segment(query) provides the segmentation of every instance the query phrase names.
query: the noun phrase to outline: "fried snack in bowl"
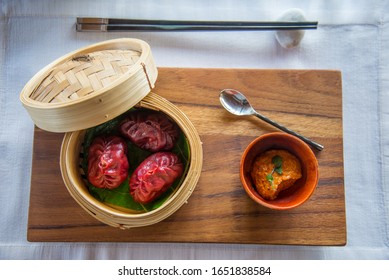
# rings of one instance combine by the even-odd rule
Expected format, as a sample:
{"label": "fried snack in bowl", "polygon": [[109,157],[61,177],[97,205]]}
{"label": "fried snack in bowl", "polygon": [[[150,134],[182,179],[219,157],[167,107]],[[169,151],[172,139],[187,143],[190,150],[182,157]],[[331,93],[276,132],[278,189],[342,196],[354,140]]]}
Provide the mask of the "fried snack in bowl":
{"label": "fried snack in bowl", "polygon": [[294,208],[303,204],[311,197],[317,185],[319,177],[319,169],[317,160],[315,155],[309,146],[297,137],[281,132],[276,132],[265,134],[256,138],[248,145],[243,154],[240,163],[240,176],[241,182],[245,191],[250,198],[257,203],[265,207],[276,210],[285,210]]}
{"label": "fried snack in bowl", "polygon": [[255,188],[262,197],[268,200],[275,200],[280,192],[287,189],[292,186],[296,181],[302,177],[301,169],[301,165],[298,159],[292,154],[286,150],[268,150],[256,158],[252,166],[251,175]]}

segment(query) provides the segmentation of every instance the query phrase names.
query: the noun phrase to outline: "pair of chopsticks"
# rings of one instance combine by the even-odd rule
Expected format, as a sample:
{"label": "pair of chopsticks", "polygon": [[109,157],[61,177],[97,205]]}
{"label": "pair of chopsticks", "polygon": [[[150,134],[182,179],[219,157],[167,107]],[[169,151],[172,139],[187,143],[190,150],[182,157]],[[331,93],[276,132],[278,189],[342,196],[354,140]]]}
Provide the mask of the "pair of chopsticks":
{"label": "pair of chopsticks", "polygon": [[294,30],[317,29],[318,21],[291,22],[263,21],[258,22],[246,21],[241,22],[235,21],[194,21],[172,20],[153,20],[131,19],[99,18],[77,17],[76,30],[80,32],[85,31],[102,31],[106,32],[111,31],[229,31],[242,30],[246,31],[263,30]]}

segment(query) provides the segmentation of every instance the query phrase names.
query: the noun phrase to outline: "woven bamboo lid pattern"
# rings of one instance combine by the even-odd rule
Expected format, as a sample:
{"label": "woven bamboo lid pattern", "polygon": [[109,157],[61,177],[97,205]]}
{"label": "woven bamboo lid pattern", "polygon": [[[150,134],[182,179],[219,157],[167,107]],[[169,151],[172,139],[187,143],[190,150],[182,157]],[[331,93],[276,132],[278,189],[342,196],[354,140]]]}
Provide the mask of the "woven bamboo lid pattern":
{"label": "woven bamboo lid pattern", "polygon": [[60,58],[44,68],[29,81],[21,92],[20,99],[37,126],[48,131],[61,132],[75,131],[97,125],[111,119],[124,112],[144,98],[154,86],[157,76],[157,70],[148,44],[140,40],[134,39],[117,39],[100,43],[75,51]]}
{"label": "woven bamboo lid pattern", "polygon": [[133,65],[139,60],[140,53],[132,50],[106,50],[91,53],[87,55],[82,55],[71,58],[70,60],[53,68],[46,77],[31,94],[30,98],[37,101],[45,103],[67,102],[81,98],[104,88],[108,86],[117,79],[130,70]]}

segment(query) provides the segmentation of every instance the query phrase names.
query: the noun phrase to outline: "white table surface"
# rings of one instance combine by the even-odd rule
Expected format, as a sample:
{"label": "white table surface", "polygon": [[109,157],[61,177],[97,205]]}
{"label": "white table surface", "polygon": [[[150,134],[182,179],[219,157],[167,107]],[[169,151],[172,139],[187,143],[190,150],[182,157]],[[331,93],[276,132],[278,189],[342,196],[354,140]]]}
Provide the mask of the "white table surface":
{"label": "white table surface", "polygon": [[[100,1],[96,0],[42,1],[14,1],[0,0],[0,230],[0,259],[389,259],[389,164],[389,14],[389,2],[376,0],[330,1],[219,1],[194,0],[190,1]],[[55,59],[78,48],[97,42],[120,37],[130,37],[142,39],[149,43],[158,67],[252,68],[259,69],[275,68],[286,69],[327,69],[342,71],[343,98],[344,165],[347,227],[347,245],[343,247],[215,244],[117,243],[31,243],[26,240],[32,155],[33,123],[19,100],[19,93],[27,81],[40,69]],[[95,33],[76,33],[74,24],[77,16],[87,16],[156,19],[229,20],[275,20],[284,11],[291,8],[300,8],[304,11],[308,20],[319,20],[318,30],[307,31],[301,45],[294,49],[284,49],[275,41],[274,32],[149,32]]]}

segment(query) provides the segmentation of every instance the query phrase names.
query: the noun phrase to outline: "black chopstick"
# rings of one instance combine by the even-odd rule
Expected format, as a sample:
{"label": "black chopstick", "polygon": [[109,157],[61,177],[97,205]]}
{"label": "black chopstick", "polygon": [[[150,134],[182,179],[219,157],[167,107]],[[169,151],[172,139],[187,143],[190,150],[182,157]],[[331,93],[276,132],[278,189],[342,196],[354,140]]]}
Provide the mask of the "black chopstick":
{"label": "black chopstick", "polygon": [[310,29],[316,29],[318,22],[316,21],[292,22],[285,22],[263,21],[259,22],[245,21],[241,22],[237,21],[191,21],[169,20],[150,20],[128,19],[91,18],[77,18],[76,30],[79,31],[213,31],[253,30],[287,30]]}

